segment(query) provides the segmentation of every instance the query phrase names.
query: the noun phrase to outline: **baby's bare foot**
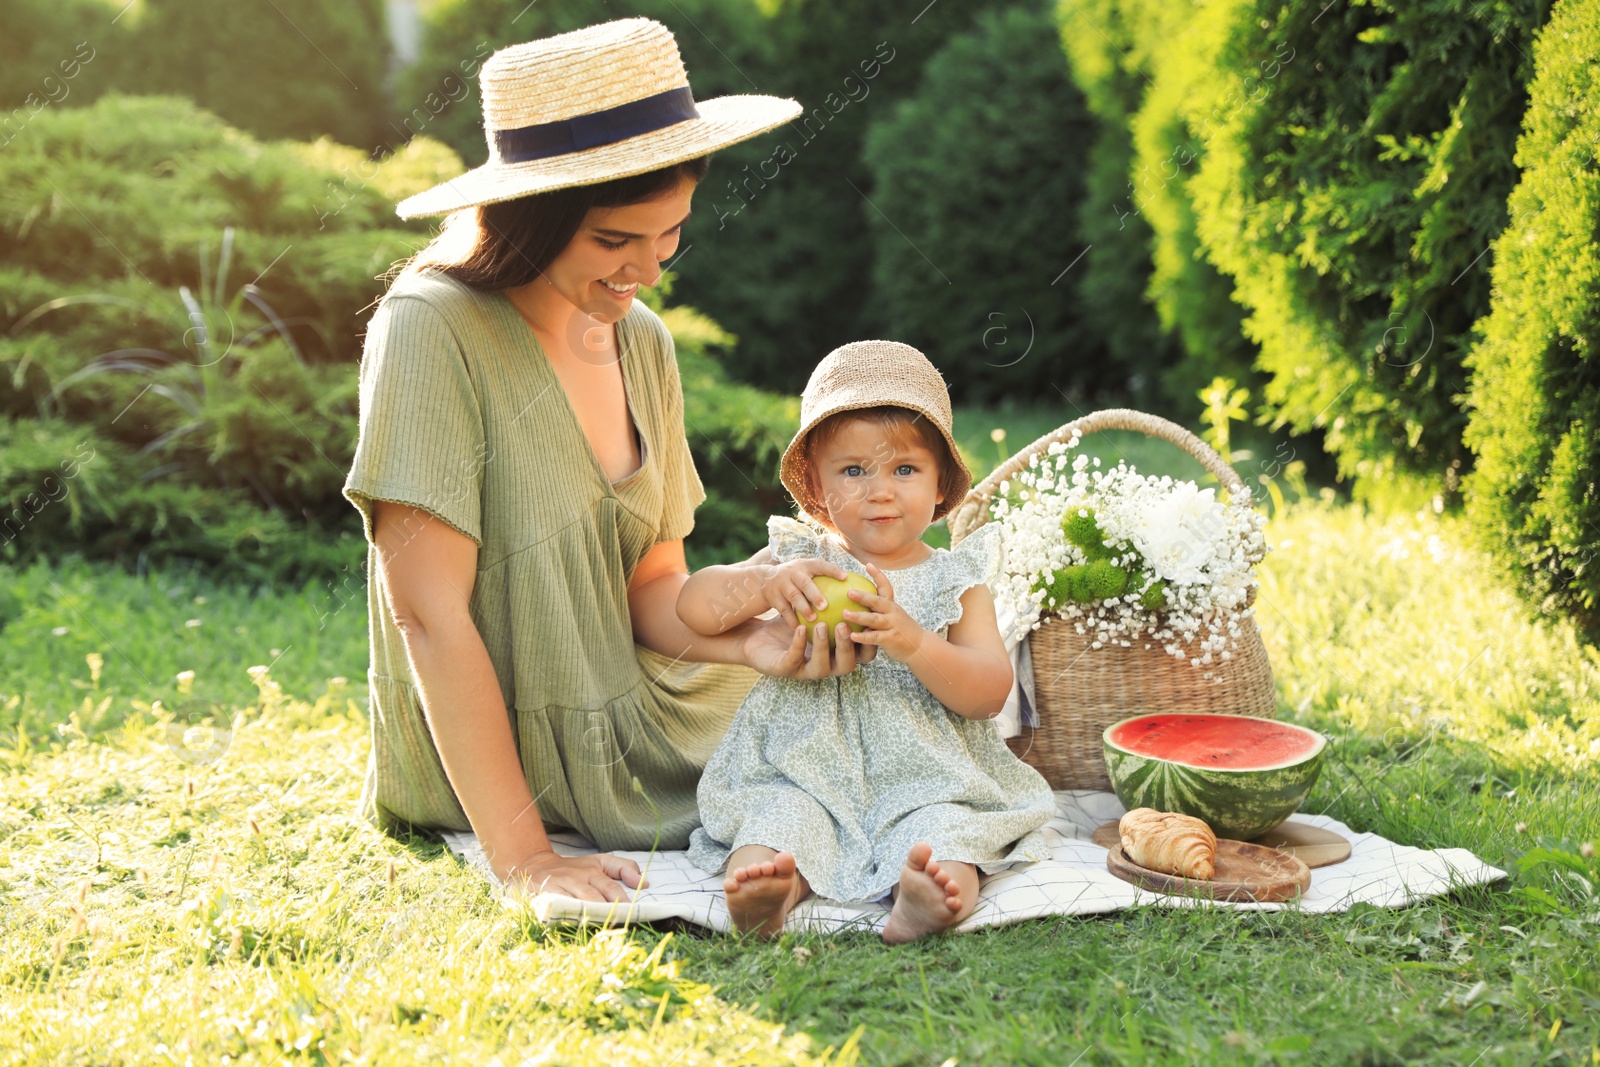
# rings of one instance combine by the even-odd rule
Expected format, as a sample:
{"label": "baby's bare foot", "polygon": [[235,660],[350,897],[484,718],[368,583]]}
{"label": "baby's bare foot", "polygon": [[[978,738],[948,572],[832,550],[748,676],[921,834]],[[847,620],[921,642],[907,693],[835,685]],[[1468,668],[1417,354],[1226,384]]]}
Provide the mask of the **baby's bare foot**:
{"label": "baby's bare foot", "polygon": [[920,841],[912,847],[903,868],[893,909],[881,937],[890,944],[909,942],[947,928],[972,909],[975,900],[965,899],[956,877],[931,858],[931,845]]}
{"label": "baby's bare foot", "polygon": [[730,915],[736,928],[742,932],[752,932],[763,938],[775,938],[781,932],[786,916],[798,901],[801,882],[797,875],[795,858],[790,852],[777,852],[772,859],[731,870],[724,883]]}

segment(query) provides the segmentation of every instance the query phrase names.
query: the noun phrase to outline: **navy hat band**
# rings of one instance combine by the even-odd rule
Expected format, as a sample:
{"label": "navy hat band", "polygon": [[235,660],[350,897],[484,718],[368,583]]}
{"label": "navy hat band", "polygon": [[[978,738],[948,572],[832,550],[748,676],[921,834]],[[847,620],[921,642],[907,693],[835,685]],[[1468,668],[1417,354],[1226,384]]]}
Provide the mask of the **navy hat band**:
{"label": "navy hat band", "polygon": [[526,162],[583,151],[659,130],[699,116],[690,87],[684,86],[610,108],[565,120],[492,132],[499,161],[506,163]]}

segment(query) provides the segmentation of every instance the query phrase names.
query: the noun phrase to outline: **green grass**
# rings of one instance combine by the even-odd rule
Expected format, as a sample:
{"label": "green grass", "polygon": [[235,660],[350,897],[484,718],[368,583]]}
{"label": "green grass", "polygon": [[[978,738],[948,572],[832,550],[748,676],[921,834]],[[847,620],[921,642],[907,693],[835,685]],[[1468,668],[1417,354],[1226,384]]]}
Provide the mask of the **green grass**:
{"label": "green grass", "polygon": [[[823,1057],[867,1063],[1600,1064],[1600,900],[1593,844],[1600,836],[1600,658],[1562,626],[1527,617],[1448,516],[1378,518],[1312,500],[1272,519],[1257,612],[1279,682],[1281,714],[1332,736],[1327,768],[1304,808],[1411,845],[1468,848],[1513,877],[1405,908],[1328,915],[1138,908],[1107,916],[1038,920],[891,950],[867,936],[795,936],[757,945],[688,928],[607,935],[544,929],[498,907],[485,885],[432,843],[379,837],[351,815],[366,755],[364,602],[339,606],[329,590],[238,590],[164,573],[137,577],[75,564],[0,576],[20,605],[0,641],[0,1062],[36,1063],[343,1062],[783,1063]],[[195,721],[198,695],[222,707],[220,718]],[[197,671],[187,696],[174,676]]]}
{"label": "green grass", "polygon": [[830,1040],[865,1020],[864,1060],[883,1063],[1070,1063],[1164,1063],[1459,1064],[1600,1063],[1600,980],[1593,962],[1600,929],[1600,867],[1581,851],[1600,837],[1600,655],[1575,643],[1569,629],[1529,619],[1463,542],[1459,523],[1430,517],[1375,520],[1357,510],[1307,502],[1271,523],[1257,612],[1280,685],[1281,717],[1320,729],[1334,738],[1325,772],[1303,808],[1420,848],[1464,847],[1512,874],[1512,880],[1393,910],[1362,906],[1337,916],[1137,908],[1118,915],[1036,921],[885,953],[867,938],[792,937],[772,948],[751,949],[714,936],[675,939],[696,973],[717,975],[723,993]]}
{"label": "green grass", "polygon": [[[151,572],[137,578],[113,566],[71,557],[55,566],[40,561],[18,571],[0,566],[0,602],[14,604],[12,621],[0,631],[0,735],[11,735],[19,725],[33,738],[48,733],[73,710],[90,735],[116,726],[157,699],[188,717],[210,717],[212,704],[226,709],[247,704],[256,691],[246,668],[264,664],[288,691],[307,698],[327,687],[329,678],[344,677],[364,707],[368,661],[365,560],[350,560],[339,580],[284,590],[221,584],[179,570]],[[179,693],[178,673],[193,670],[196,676],[189,694]],[[97,680],[85,663],[90,653],[102,656]]]}

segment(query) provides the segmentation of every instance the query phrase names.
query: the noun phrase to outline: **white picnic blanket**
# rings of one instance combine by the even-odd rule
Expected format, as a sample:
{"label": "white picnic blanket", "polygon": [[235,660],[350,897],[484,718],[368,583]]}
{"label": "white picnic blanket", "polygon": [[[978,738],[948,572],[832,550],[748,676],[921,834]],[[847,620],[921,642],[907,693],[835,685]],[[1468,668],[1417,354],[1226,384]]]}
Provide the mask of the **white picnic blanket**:
{"label": "white picnic blanket", "polygon": [[[1336,831],[1350,840],[1353,854],[1343,862],[1312,870],[1311,888],[1294,901],[1278,903],[1224,902],[1144,891],[1110,873],[1106,864],[1107,850],[1089,839],[1099,824],[1119,819],[1126,809],[1112,792],[1057,791],[1058,816],[1044,829],[1054,857],[982,879],[979,906],[956,930],[1006,924],[1048,915],[1102,913],[1145,904],[1179,907],[1209,906],[1256,910],[1296,909],[1319,913],[1345,911],[1358,901],[1381,907],[1399,907],[1464,886],[1490,882],[1507,876],[1463,848],[1424,850],[1392,842],[1372,833],[1356,833],[1332,817],[1298,813],[1293,820]],[[708,875],[690,863],[684,852],[616,852],[639,863],[649,883],[630,904],[598,904],[545,893],[526,901],[541,921],[623,923],[678,919],[724,931],[731,927],[719,876]],[[881,929],[890,912],[886,904],[849,905],[812,897],[791,912],[785,930]],[[473,833],[444,833],[449,848],[499,887]],[[574,834],[556,834],[551,837],[557,853],[574,855],[597,852],[591,844]],[[522,906],[502,893],[506,906]]]}

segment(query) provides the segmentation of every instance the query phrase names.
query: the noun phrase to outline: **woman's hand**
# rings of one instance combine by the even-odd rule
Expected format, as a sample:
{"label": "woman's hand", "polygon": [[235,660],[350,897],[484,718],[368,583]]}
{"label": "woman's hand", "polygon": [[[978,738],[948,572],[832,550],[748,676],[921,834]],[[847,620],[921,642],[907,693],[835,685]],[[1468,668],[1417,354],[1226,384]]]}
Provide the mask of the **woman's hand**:
{"label": "woman's hand", "polygon": [[536,853],[514,864],[506,872],[495,871],[512,896],[533,896],[545,891],[581,900],[605,902],[629,902],[628,890],[647,886],[636,863],[610,854],[564,857],[551,851]]}
{"label": "woman's hand", "polygon": [[806,558],[769,566],[762,588],[762,594],[769,607],[779,612],[782,619],[792,629],[804,623],[808,625],[815,623],[818,610],[826,606],[826,600],[812,580],[816,575],[826,575],[845,582],[848,574],[843,567],[819,558]]}
{"label": "woman's hand", "polygon": [[848,639],[849,628],[841,622],[837,628],[837,649],[830,653],[826,629],[822,622],[814,625],[812,642],[808,645],[805,627],[790,628],[778,619],[757,620],[743,644],[744,662],[755,670],[770,676],[817,679],[850,674],[858,664],[871,661],[877,650],[873,648],[861,649]]}
{"label": "woman's hand", "polygon": [[852,642],[875,648],[881,648],[893,659],[906,664],[916,653],[928,632],[895,601],[893,588],[885,573],[875,565],[870,563],[865,565],[878,590],[877,595],[857,589],[848,590],[849,597],[863,605],[865,609],[845,609],[842,615],[846,620],[864,625],[867,629],[849,634]]}

